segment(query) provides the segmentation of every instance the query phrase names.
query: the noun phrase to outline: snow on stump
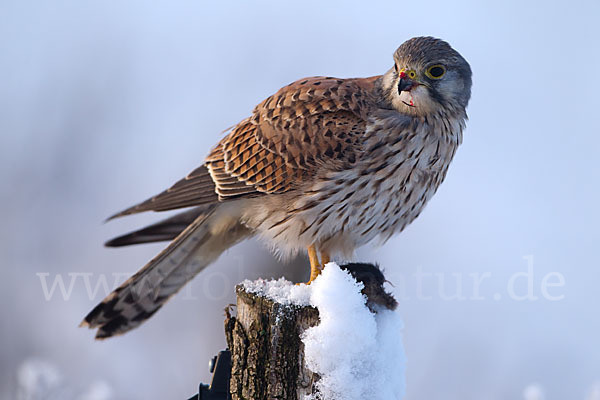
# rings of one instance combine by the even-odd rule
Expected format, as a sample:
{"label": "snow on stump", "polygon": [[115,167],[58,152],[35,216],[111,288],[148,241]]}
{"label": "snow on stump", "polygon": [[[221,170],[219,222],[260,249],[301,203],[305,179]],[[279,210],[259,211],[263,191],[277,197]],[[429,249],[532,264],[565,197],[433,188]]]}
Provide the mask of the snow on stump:
{"label": "snow on stump", "polygon": [[230,392],[233,400],[270,399],[320,399],[325,400],[402,399],[405,388],[404,376],[405,360],[401,334],[402,321],[394,310],[397,304],[393,297],[383,290],[384,276],[377,268],[369,264],[350,264],[340,267],[330,262],[312,285],[296,285],[283,279],[268,281],[246,281],[236,287],[237,297],[237,315],[233,318],[228,311],[225,326],[227,343],[232,357]]}

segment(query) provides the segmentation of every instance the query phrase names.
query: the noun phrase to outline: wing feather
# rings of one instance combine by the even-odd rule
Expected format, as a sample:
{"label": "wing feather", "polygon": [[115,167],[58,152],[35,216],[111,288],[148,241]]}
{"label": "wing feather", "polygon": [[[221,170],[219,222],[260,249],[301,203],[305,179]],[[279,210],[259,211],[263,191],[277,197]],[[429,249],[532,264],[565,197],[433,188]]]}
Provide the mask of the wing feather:
{"label": "wing feather", "polygon": [[143,202],[122,211],[110,217],[109,220],[115,218],[145,211],[163,211],[187,207],[209,204],[217,202],[218,198],[215,189],[215,185],[210,175],[206,166],[203,165],[193,171],[187,176],[177,182],[168,189],[157,195],[150,198]]}
{"label": "wing feather", "polygon": [[299,80],[283,88],[259,104],[254,110],[252,116],[240,122],[219,142],[206,159],[205,163],[165,191],[141,203],[116,214],[112,218],[149,210],[160,211],[210,204],[244,196],[254,196],[273,193],[282,193],[293,189],[311,177],[325,164],[330,168],[349,168],[360,156],[360,142],[366,128],[368,115],[373,104],[373,97],[379,76],[361,79],[344,79],[316,77]]}
{"label": "wing feather", "polygon": [[[228,136],[224,138],[208,157],[206,164],[216,184],[216,190],[221,200],[228,198],[232,193],[237,196],[237,192],[230,186],[240,187],[249,186],[259,193],[281,193],[292,189],[315,173],[324,162],[343,169],[356,161],[359,141],[366,128],[367,116],[372,103],[371,97],[379,77],[363,79],[342,79],[314,77],[292,83],[264,101],[255,108],[253,115],[236,126]],[[240,180],[239,184],[225,178],[232,176]]]}

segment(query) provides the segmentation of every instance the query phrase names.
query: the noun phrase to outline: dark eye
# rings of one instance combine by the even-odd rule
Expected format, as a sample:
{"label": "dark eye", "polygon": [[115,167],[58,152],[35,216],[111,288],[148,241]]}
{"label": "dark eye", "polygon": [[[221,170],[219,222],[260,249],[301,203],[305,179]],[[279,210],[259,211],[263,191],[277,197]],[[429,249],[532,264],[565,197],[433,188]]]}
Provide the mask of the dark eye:
{"label": "dark eye", "polygon": [[442,78],[446,71],[446,68],[442,65],[433,65],[429,67],[428,67],[426,71],[426,74],[429,78],[434,79],[438,79]]}

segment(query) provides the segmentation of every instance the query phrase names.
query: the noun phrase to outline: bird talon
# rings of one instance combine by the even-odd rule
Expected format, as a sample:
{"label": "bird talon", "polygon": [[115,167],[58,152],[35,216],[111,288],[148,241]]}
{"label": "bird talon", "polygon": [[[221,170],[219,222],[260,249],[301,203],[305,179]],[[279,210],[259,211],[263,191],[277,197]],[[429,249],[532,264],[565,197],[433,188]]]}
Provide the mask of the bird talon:
{"label": "bird talon", "polygon": [[310,263],[311,271],[309,281],[306,283],[309,285],[320,275],[325,265],[330,262],[330,257],[328,253],[321,252],[321,262],[319,261],[315,245],[312,245],[307,248]]}

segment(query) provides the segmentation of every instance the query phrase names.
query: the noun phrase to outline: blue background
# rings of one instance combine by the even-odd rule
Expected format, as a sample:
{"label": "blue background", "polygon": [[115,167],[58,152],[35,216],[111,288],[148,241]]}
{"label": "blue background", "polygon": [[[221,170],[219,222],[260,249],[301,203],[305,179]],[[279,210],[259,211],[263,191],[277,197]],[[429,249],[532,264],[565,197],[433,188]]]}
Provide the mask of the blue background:
{"label": "blue background", "polygon": [[[599,267],[598,263],[600,111],[598,105],[600,54],[598,50],[600,7],[599,1],[543,2],[512,1],[338,2],[61,1],[2,1],[0,5],[0,250],[3,277],[0,281],[0,396],[13,397],[18,366],[35,357],[57,365],[70,385],[79,386],[100,379],[112,386],[115,399],[187,398],[208,375],[205,361],[223,346],[223,307],[234,300],[232,286],[244,278],[287,276],[298,280],[306,278],[306,258],[284,266],[278,263],[259,242],[248,241],[230,250],[145,325],[125,336],[97,343],[89,331],[76,328],[82,318],[104,295],[89,298],[82,281],[76,281],[68,301],[56,294],[46,302],[38,273],[61,274],[68,283],[69,273],[107,274],[134,272],[162,248],[162,244],[115,250],[101,247],[106,239],[156,219],[157,215],[140,215],[102,225],[104,217],[162,190],[200,164],[223,130],[249,115],[254,105],[282,86],[301,77],[319,75],[350,77],[378,75],[391,68],[394,49],[411,36],[430,35],[446,39],[472,64],[474,84],[465,137],[445,182],[421,216],[404,232],[381,247],[365,247],[356,254],[359,260],[380,262],[396,289],[406,326],[404,339],[407,352],[407,399],[521,399],[524,387],[537,381],[550,399],[582,399],[600,377]],[[537,301],[512,299],[507,289],[512,276],[528,269],[528,256],[533,256],[532,283]],[[548,289],[562,300],[551,301],[541,296],[541,281],[552,271],[564,276],[564,286]],[[475,301],[469,274],[491,274],[481,285],[481,299]],[[434,274],[423,281],[422,296],[417,296],[413,274],[419,271]],[[528,286],[523,277],[515,281],[515,293],[524,294]],[[462,289],[465,300],[443,297]]]}

